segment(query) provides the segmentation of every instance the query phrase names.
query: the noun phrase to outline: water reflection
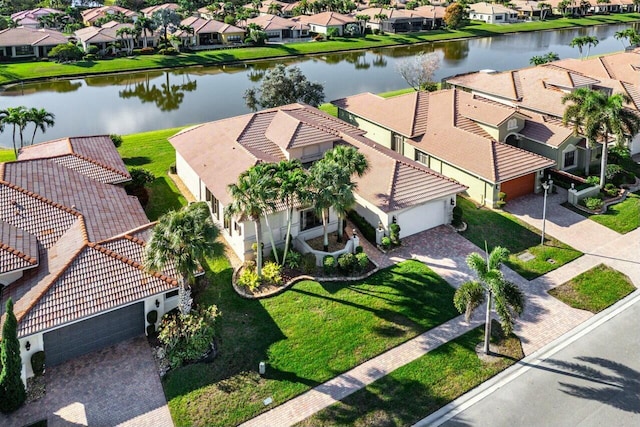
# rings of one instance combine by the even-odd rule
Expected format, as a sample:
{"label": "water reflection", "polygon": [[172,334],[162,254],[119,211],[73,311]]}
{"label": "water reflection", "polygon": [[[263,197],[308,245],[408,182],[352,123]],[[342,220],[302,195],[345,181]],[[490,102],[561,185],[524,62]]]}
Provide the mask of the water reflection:
{"label": "water reflection", "polygon": [[191,92],[197,89],[197,80],[191,80],[189,73],[182,73],[183,82],[180,84],[174,84],[170,83],[170,71],[164,71],[165,81],[161,83],[159,88],[155,83],[150,83],[152,73],[146,73],[143,80],[134,84],[127,84],[127,88],[119,91],[119,96],[124,99],[137,98],[143,103],[154,103],[161,111],[165,112],[177,110],[183,101],[185,92]]}

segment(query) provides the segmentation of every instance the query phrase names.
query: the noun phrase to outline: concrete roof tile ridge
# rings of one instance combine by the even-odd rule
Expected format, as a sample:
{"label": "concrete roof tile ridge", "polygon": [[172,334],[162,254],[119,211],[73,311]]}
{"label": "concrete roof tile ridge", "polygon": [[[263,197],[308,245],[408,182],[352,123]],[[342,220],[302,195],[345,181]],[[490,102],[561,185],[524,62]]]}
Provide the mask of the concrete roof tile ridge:
{"label": "concrete roof tile ridge", "polygon": [[36,265],[37,263],[37,259],[7,244],[0,242],[0,249],[8,252],[15,256],[24,260],[30,264],[32,265]]}
{"label": "concrete roof tile ridge", "polygon": [[596,59],[599,61],[609,77],[612,79],[616,79],[617,80],[612,69],[611,68],[607,63],[604,56],[600,56]]}
{"label": "concrete roof tile ridge", "polygon": [[[339,137],[341,133],[340,131],[334,129],[328,128],[316,123],[311,123],[310,121],[304,120],[304,118],[299,117],[295,117],[290,114],[291,111],[299,111],[297,110],[291,110],[287,111],[283,111],[290,116],[297,120],[302,124],[312,127],[316,129]],[[302,110],[311,111],[304,108],[302,108]],[[298,130],[300,129],[300,125],[298,125]]]}
{"label": "concrete roof tile ridge", "polygon": [[497,142],[493,140],[491,140],[491,148],[490,152],[492,168],[494,183],[498,178],[499,174],[498,173],[498,163],[496,160],[496,146]]}
{"label": "concrete roof tile ridge", "polygon": [[[250,128],[259,115],[266,114],[272,114],[275,110],[264,110],[257,112],[253,113],[251,118],[235,140],[234,142],[245,151],[248,155],[254,159],[256,163],[263,161],[253,153],[243,144],[240,141],[244,135],[248,132]],[[274,143],[281,152],[283,150],[279,145]]]}
{"label": "concrete roof tile ridge", "polygon": [[104,247],[98,243],[88,243],[87,246],[104,254],[133,267],[150,275],[166,282],[171,285],[177,285],[178,281],[163,274],[159,272],[151,272],[146,269],[143,265],[136,261],[128,258],[114,251]]}
{"label": "concrete roof tile ridge", "polygon": [[127,231],[118,235],[96,242],[101,245],[118,240],[123,238],[143,246],[147,243],[142,239],[138,238],[133,235],[138,232],[154,227],[159,221],[153,221],[135,228]]}
{"label": "concrete roof tile ridge", "polygon": [[[77,153],[70,154],[80,159],[96,165],[109,171],[117,174],[120,175],[125,178],[130,179],[131,177],[126,175],[126,174],[121,171],[103,163],[91,158],[81,155]],[[56,156],[59,157],[64,157],[62,156]]]}
{"label": "concrete roof tile ridge", "polygon": [[65,206],[61,204],[47,198],[36,193],[23,188],[15,184],[8,182],[3,179],[0,179],[0,185],[5,185],[10,188],[14,190],[18,191],[28,196],[48,204],[56,208],[60,209],[81,218],[82,214],[80,212],[73,208]]}

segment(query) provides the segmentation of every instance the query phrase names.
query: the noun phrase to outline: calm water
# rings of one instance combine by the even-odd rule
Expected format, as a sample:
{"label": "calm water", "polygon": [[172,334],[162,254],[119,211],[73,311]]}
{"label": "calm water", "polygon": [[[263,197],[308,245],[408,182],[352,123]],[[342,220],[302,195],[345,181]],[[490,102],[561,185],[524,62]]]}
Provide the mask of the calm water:
{"label": "calm water", "polygon": [[[29,107],[44,108],[57,116],[55,126],[36,136],[36,142],[67,136],[112,133],[125,134],[215,120],[248,112],[242,97],[245,90],[256,85],[267,68],[275,65],[272,60],[247,65],[181,69],[172,71],[156,71],[19,85],[0,93],[0,108],[22,105]],[[613,25],[579,29],[517,34],[486,38],[426,44],[418,46],[387,48],[364,52],[323,55],[287,61],[288,65],[297,65],[310,80],[323,83],[327,101],[367,91],[375,93],[402,88],[408,86],[395,70],[396,62],[423,51],[436,51],[443,61],[435,79],[482,69],[507,70],[527,66],[531,57],[552,51],[564,58],[580,56],[577,50],[568,46],[574,36],[595,35],[601,42],[589,53],[600,54],[622,50],[621,42],[612,38],[615,32],[630,25]],[[11,129],[7,128],[0,138],[0,146],[11,146]],[[25,133],[30,135],[29,127]]]}

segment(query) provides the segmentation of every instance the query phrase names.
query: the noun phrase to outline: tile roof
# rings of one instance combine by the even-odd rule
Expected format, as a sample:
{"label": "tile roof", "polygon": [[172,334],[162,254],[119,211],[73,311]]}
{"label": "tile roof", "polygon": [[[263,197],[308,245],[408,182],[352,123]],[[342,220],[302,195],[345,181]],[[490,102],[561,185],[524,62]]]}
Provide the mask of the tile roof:
{"label": "tile roof", "polygon": [[92,23],[102,17],[107,16],[113,15],[119,13],[129,17],[133,17],[137,15],[137,13],[131,10],[115,5],[105,6],[95,8],[91,8],[83,11],[81,13],[83,21],[88,23]]}
{"label": "tile roof", "polygon": [[38,254],[37,239],[33,235],[13,226],[5,221],[0,220],[0,274],[4,274],[16,270],[34,267],[38,264]]}
{"label": "tile roof", "polygon": [[174,3],[164,3],[159,5],[151,6],[147,7],[140,10],[140,12],[144,14],[145,16],[150,17],[152,16],[154,12],[161,10],[168,9],[176,11],[181,7],[178,4]]}
{"label": "tile roof", "polygon": [[22,25],[26,22],[35,23],[39,23],[39,17],[46,16],[52,14],[59,14],[64,12],[59,10],[50,8],[43,8],[38,8],[16,12],[11,15],[11,19],[19,25]]}
{"label": "tile roof", "polygon": [[84,43],[95,43],[114,42],[118,40],[135,38],[134,36],[129,34],[118,35],[117,33],[120,28],[133,28],[135,25],[128,23],[120,23],[113,21],[103,24],[102,27],[97,27],[91,26],[74,31],[75,36]]}
{"label": "tile roof", "polygon": [[[194,29],[194,34],[217,33],[223,34],[232,33],[245,33],[244,29],[215,20],[202,18],[194,16],[191,16],[181,21],[181,25],[190,27]],[[177,36],[186,36],[190,35],[185,31],[179,30],[174,33]]]}
{"label": "tile roof", "polygon": [[68,38],[61,32],[49,29],[35,29],[27,27],[19,27],[15,28],[8,28],[0,31],[0,46],[17,46],[21,45],[42,46],[53,46],[68,43]]}
{"label": "tile roof", "polygon": [[122,159],[113,147],[113,143],[108,135],[99,135],[97,136],[69,137],[25,147],[19,153],[18,160],[49,159],[84,175],[104,183],[114,184],[129,181],[131,177]]}
{"label": "tile roof", "polygon": [[572,129],[563,125],[560,119],[550,116],[533,113],[529,113],[529,118],[525,120],[525,126],[518,133],[531,140],[548,145],[552,147],[558,147],[570,137],[573,133]]}
{"label": "tile roof", "polygon": [[503,5],[493,3],[481,2],[476,3],[471,3],[466,6],[473,12],[484,14],[503,14],[507,13],[510,14],[514,14],[518,12],[511,8],[506,7]]}
{"label": "tile roof", "polygon": [[247,25],[253,23],[261,26],[266,31],[277,31],[289,29],[306,30],[311,28],[305,23],[269,14],[262,14],[258,16],[250,19],[246,21]]}
{"label": "tile roof", "polygon": [[345,25],[349,23],[355,23],[358,21],[353,17],[351,16],[329,11],[325,11],[317,14],[311,15],[301,15],[296,17],[295,20],[307,24],[313,24],[322,26],[326,27],[331,26],[340,26]]}
{"label": "tile roof", "polygon": [[502,182],[553,165],[553,161],[526,151],[497,142],[479,125],[477,121],[497,125],[517,113],[514,109],[469,93],[454,89],[435,92],[411,93],[386,99],[370,94],[362,94],[332,102],[337,106],[349,112],[409,138],[408,143],[425,152],[491,182]]}

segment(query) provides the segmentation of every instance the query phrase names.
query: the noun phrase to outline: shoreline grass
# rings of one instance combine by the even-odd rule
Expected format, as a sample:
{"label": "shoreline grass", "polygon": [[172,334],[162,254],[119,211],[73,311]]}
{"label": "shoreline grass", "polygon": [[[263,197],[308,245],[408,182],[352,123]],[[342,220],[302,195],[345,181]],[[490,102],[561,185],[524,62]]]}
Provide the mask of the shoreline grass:
{"label": "shoreline grass", "polygon": [[550,295],[558,299],[571,307],[597,313],[607,308],[636,290],[635,287],[627,276],[620,272],[603,264],[599,264],[591,269],[575,277],[569,281],[559,286],[548,291]]}
{"label": "shoreline grass", "polygon": [[263,60],[355,50],[359,50],[481,37],[487,37],[513,33],[564,29],[613,24],[640,22],[640,13],[626,13],[628,14],[602,15],[579,18],[556,18],[543,21],[517,23],[506,25],[498,25],[473,22],[458,30],[448,30],[444,29],[412,34],[368,35],[362,38],[342,38],[321,42],[305,42],[279,45],[206,51],[175,56],[152,55],[94,61],[79,61],[75,63],[66,64],[44,61],[12,62],[0,64],[0,86],[27,81],[48,79],[57,77],[69,78],[100,74],[195,66],[212,66]]}

